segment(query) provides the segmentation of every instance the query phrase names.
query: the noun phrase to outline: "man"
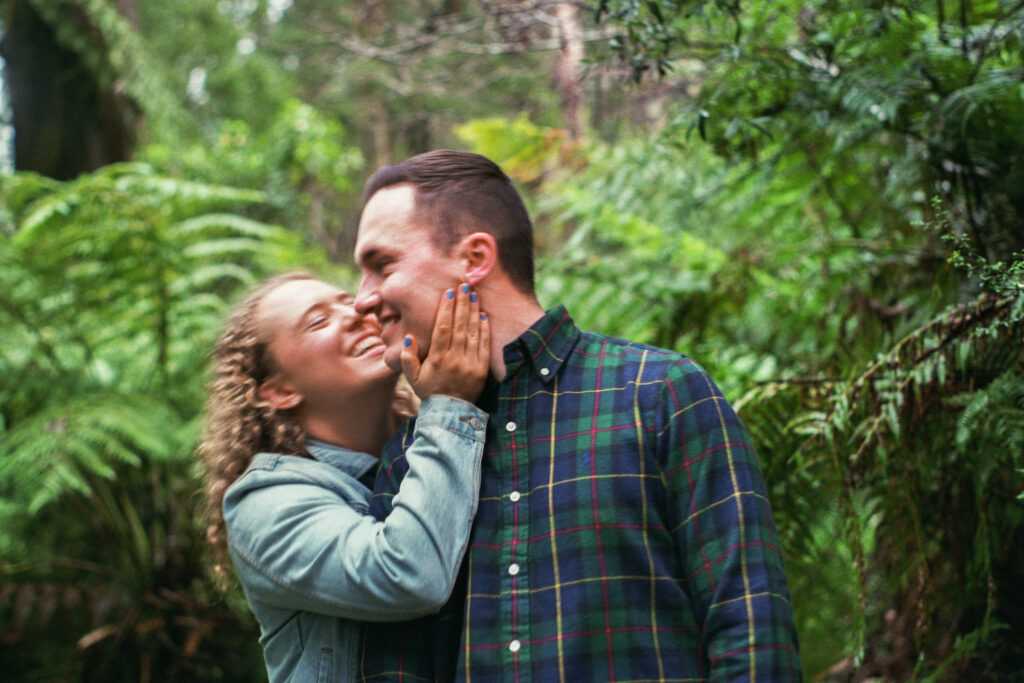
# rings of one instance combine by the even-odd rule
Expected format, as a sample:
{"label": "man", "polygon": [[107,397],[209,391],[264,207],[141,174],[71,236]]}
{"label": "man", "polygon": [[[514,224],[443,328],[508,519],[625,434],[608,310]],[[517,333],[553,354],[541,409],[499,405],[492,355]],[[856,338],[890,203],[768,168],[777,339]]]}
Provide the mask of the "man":
{"label": "man", "polygon": [[[362,673],[368,678],[433,677],[475,681],[596,681],[793,680],[802,676],[789,598],[762,474],[744,427],[705,371],[683,354],[579,331],[563,306],[543,311],[533,291],[532,224],[510,180],[489,160],[473,154],[437,150],[379,170],[367,182],[355,256],[364,276],[356,300],[357,311],[376,314],[382,325],[386,362],[396,368],[406,334],[425,352],[438,292],[464,281],[475,287],[491,326],[491,379],[477,404],[493,416],[487,428],[479,507],[454,598],[423,636],[434,644],[417,642],[414,629],[367,632]],[[386,446],[372,511],[383,516],[407,467],[402,455],[412,429]]]}

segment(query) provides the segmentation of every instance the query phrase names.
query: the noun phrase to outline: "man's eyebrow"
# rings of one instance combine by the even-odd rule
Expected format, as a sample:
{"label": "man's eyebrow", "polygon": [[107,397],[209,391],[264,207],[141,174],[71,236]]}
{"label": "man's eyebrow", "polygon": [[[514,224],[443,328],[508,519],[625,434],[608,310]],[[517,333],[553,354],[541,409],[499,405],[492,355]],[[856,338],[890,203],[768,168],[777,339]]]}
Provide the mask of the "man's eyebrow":
{"label": "man's eyebrow", "polygon": [[366,248],[361,252],[356,255],[356,260],[357,264],[365,264],[373,261],[380,257],[385,251],[383,248],[375,246],[371,246]]}

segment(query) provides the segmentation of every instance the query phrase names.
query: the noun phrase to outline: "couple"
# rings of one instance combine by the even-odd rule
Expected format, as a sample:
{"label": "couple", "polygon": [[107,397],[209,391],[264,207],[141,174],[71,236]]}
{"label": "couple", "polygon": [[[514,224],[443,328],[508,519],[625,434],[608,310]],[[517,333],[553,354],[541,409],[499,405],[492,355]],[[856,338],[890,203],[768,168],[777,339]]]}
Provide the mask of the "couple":
{"label": "couple", "polygon": [[[511,182],[497,166],[480,155],[438,150],[378,170],[367,182],[355,253],[363,278],[355,299],[327,284],[297,274],[269,281],[241,304],[218,343],[206,438],[202,444],[215,547],[227,547],[258,621],[270,680],[568,680],[576,681],[791,680],[801,678],[795,631],[778,545],[757,457],[739,420],[707,374],[686,355],[578,330],[563,306],[543,311],[533,291],[532,223]],[[401,368],[422,400],[414,419],[415,401],[397,380]]]}

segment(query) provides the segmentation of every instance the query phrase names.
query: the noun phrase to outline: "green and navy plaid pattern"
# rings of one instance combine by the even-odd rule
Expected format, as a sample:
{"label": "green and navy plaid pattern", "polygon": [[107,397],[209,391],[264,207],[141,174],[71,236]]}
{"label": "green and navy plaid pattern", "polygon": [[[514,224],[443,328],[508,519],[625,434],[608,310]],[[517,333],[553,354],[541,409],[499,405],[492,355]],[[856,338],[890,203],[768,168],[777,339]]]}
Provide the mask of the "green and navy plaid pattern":
{"label": "green and navy plaid pattern", "polygon": [[[362,663],[366,680],[565,681],[610,681],[799,680],[802,675],[788,591],[761,470],[745,428],[705,371],[685,355],[580,331],[560,305],[505,349],[506,379],[489,385],[479,404],[490,413],[483,465],[480,504],[455,595],[440,615],[401,625],[385,624],[367,627]],[[412,438],[411,426],[385,450],[371,511],[384,517],[407,467],[402,452]]]}

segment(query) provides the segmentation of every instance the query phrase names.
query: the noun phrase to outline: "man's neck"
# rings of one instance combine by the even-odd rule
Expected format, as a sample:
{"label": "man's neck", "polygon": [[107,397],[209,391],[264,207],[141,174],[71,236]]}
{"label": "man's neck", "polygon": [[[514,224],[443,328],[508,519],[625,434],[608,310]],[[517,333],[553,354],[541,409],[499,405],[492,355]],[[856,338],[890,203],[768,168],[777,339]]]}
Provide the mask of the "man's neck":
{"label": "man's neck", "polygon": [[492,292],[481,295],[490,323],[491,343],[490,366],[492,375],[500,381],[504,379],[506,370],[503,353],[504,347],[521,335],[543,316],[544,312],[535,297],[523,294],[516,290],[512,292]]}

